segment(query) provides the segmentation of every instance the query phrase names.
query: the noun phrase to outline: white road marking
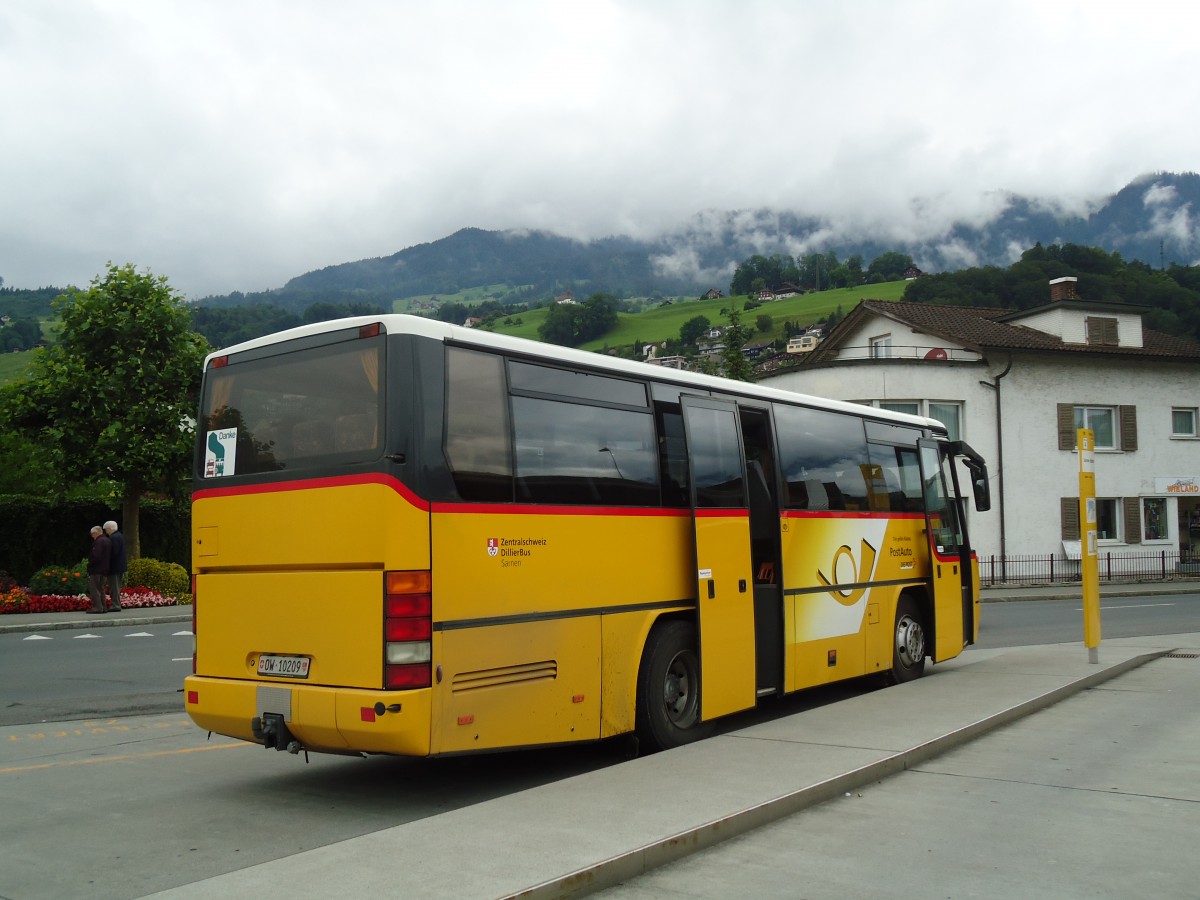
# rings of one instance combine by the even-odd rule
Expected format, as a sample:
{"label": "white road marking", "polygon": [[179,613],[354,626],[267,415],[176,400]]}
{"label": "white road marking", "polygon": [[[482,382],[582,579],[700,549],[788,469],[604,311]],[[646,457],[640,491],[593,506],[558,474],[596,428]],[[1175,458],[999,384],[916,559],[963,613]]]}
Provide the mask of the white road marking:
{"label": "white road marking", "polygon": [[46,636],[34,634],[27,637],[21,640],[29,641],[32,640],[52,640],[53,638]]}
{"label": "white road marking", "polygon": [[194,636],[194,632],[190,631],[182,631],[176,632],[171,636]]}
{"label": "white road marking", "polygon": [[[1101,610],[1120,609],[1138,609],[1150,607],[1171,607],[1178,604],[1172,603],[1153,603],[1151,604],[1137,604],[1123,605],[1101,606]],[[1082,607],[1076,609],[1076,611],[1082,611]]]}
{"label": "white road marking", "polygon": [[75,635],[72,639],[88,639],[99,638],[102,636],[94,634],[87,633],[80,635]]}
{"label": "white road marking", "polygon": [[124,636],[128,637],[151,637],[155,636],[151,633],[143,632],[137,633],[131,633]]}

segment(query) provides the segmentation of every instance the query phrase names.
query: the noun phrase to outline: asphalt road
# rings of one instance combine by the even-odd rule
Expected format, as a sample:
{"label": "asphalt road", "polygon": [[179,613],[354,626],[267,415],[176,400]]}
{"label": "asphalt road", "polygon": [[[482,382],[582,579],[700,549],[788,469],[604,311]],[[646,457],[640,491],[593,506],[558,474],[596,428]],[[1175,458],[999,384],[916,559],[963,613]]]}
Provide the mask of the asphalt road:
{"label": "asphalt road", "polygon": [[[168,624],[0,634],[0,726],[100,717],[181,711],[182,680],[190,670],[192,638],[188,622]],[[1081,640],[1082,612],[1079,600],[997,602],[984,604],[978,650]],[[1192,632],[1200,629],[1200,592],[1185,594],[1113,598],[1102,603],[1102,634],[1109,638]]]}

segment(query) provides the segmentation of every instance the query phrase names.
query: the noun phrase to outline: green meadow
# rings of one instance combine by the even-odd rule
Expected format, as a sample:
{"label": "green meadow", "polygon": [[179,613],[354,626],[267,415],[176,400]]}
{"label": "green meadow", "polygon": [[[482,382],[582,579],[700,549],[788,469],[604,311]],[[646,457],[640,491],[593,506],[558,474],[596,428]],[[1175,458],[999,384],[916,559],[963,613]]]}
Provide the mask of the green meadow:
{"label": "green meadow", "polygon": [[[784,336],[784,322],[791,321],[806,325],[822,320],[839,308],[847,314],[863,299],[894,301],[902,298],[907,281],[897,281],[807,294],[767,303],[742,314],[742,324],[754,331],[752,341],[777,339]],[[678,337],[681,325],[697,316],[705,316],[715,326],[726,324],[726,317],[721,311],[735,302],[740,310],[745,304],[745,297],[708,300],[673,298],[671,303],[635,314],[618,314],[618,325],[603,337],[583,345],[583,349],[596,351],[619,346],[657,342]],[[538,340],[538,327],[548,312],[543,308],[513,315],[512,324],[506,325],[502,319],[496,323],[495,332]],[[759,315],[770,315],[773,324],[770,332],[759,332],[754,328]]]}

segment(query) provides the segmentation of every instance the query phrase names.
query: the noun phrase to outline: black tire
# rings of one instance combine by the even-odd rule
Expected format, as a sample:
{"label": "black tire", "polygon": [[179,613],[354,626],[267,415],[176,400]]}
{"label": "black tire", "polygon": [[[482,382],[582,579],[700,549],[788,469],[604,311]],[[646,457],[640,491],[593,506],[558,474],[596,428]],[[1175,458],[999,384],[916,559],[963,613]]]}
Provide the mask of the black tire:
{"label": "black tire", "polygon": [[672,748],[694,741],[704,736],[707,730],[700,721],[700,668],[698,652],[697,628],[693,623],[675,620],[653,628],[644,650],[638,677],[637,694],[636,729],[640,750],[651,752]]}
{"label": "black tire", "polygon": [[920,605],[911,595],[902,595],[898,601],[893,638],[893,663],[890,675],[891,683],[901,683],[908,682],[920,677],[924,673],[926,655],[928,651],[925,618]]}

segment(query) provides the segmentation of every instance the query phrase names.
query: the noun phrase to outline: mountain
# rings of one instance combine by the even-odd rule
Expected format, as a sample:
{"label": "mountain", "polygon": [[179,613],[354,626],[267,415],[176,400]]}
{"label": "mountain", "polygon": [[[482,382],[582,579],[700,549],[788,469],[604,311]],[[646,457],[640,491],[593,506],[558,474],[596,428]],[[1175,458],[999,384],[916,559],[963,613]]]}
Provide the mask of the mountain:
{"label": "mountain", "polygon": [[521,286],[506,299],[545,299],[570,287],[577,295],[602,291],[624,296],[699,294],[710,288],[727,290],[735,266],[755,254],[801,255],[833,251],[841,260],[858,253],[867,262],[890,250],[910,255],[921,269],[932,273],[985,265],[1008,266],[1033,245],[1072,244],[1098,247],[1156,268],[1173,263],[1189,266],[1200,261],[1200,174],[1157,173],[1136,179],[1114,195],[1101,200],[1088,215],[1068,214],[1049,200],[1004,194],[995,215],[983,224],[953,223],[926,234],[899,239],[882,234],[854,233],[846,226],[827,218],[776,210],[708,211],[651,241],[618,236],[582,242],[540,231],[486,231],[468,227],[440,240],[404,249],[392,255],[331,266],[292,278],[283,288],[261,294],[205,298],[206,306],[271,303],[299,311],[316,302],[375,302],[387,305],[399,297],[454,293],[469,288],[493,285]]}

